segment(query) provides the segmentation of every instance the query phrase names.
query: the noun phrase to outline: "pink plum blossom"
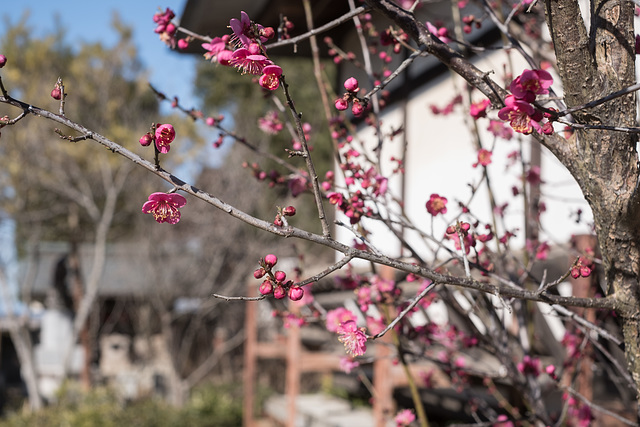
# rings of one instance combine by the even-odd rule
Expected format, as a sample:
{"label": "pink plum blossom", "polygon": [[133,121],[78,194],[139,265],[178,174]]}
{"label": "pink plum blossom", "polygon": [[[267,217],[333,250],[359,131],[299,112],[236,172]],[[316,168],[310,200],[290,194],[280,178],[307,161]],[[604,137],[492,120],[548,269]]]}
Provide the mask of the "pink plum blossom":
{"label": "pink plum blossom", "polygon": [[486,111],[488,107],[491,103],[488,99],[484,99],[484,100],[471,104],[470,109],[470,115],[476,120],[483,117],[486,117]]}
{"label": "pink plum blossom", "polygon": [[217,62],[218,56],[222,51],[227,50],[227,43],[229,39],[229,35],[226,35],[222,37],[216,37],[209,43],[203,43],[202,46],[206,51],[204,55],[205,59],[209,60],[212,62]]}
{"label": "pink plum blossom", "polygon": [[439,214],[443,214],[447,213],[447,208],[446,206],[447,202],[446,198],[434,193],[435,194],[431,194],[430,199],[426,203],[426,208],[429,214],[433,216],[437,216]]}
{"label": "pink plum blossom", "polygon": [[241,48],[233,52],[229,64],[241,71],[244,74],[260,75],[267,64],[268,65],[272,63],[266,56],[259,54],[251,54],[248,48]]}
{"label": "pink plum blossom", "polygon": [[540,132],[541,128],[539,124],[533,117],[537,111],[530,103],[518,99],[513,95],[508,95],[505,99],[505,106],[499,111],[498,116],[501,120],[509,121],[512,128],[517,132],[525,134],[531,134],[534,129]]}
{"label": "pink plum blossom", "polygon": [[180,208],[186,205],[186,199],[181,195],[174,193],[170,194],[158,192],[152,194],[148,197],[148,201],[143,204],[142,212],[146,214],[152,213],[157,223],[167,222],[171,224],[176,224],[180,219]]}
{"label": "pink plum blossom", "polygon": [[355,321],[356,317],[354,313],[344,307],[340,307],[335,309],[328,311],[326,315],[326,327],[328,331],[333,332],[337,332],[340,325],[348,321]]}
{"label": "pink plum blossom", "polygon": [[279,87],[280,77],[282,74],[282,68],[276,65],[266,65],[262,71],[262,75],[259,79],[259,84],[264,88],[270,90],[275,90]]}
{"label": "pink plum blossom", "polygon": [[486,166],[485,167],[491,164],[492,159],[491,161],[492,152],[485,149],[480,149],[477,154],[477,162],[472,165],[475,169],[478,165]]}
{"label": "pink plum blossom", "polygon": [[547,71],[541,70],[531,70],[525,69],[522,74],[514,79],[510,85],[510,90],[516,98],[529,102],[533,102],[538,94],[549,94],[548,88],[553,84],[553,78]]}
{"label": "pink plum blossom", "polygon": [[395,423],[396,423],[396,427],[408,427],[416,419],[415,415],[411,409],[405,409],[398,412],[394,419]]}
{"label": "pink plum blossom", "polygon": [[163,124],[156,127],[155,133],[155,143],[157,148],[160,153],[165,154],[169,152],[170,148],[170,144],[175,138],[175,130],[171,124]]}
{"label": "pink plum blossom", "polygon": [[339,341],[343,343],[348,354],[355,356],[362,356],[366,351],[366,343],[367,339],[362,329],[357,327],[355,321],[351,320],[343,323],[338,327],[337,332],[339,335]]}

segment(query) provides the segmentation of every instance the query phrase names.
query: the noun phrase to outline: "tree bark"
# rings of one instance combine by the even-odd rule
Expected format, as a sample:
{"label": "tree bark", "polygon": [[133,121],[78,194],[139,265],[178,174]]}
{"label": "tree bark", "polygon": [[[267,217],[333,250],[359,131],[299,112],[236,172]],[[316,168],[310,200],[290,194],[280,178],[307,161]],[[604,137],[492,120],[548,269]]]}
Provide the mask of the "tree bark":
{"label": "tree bark", "polygon": [[[559,159],[573,174],[592,210],[601,253],[607,292],[616,296],[616,310],[622,321],[626,355],[631,373],[636,385],[636,393],[640,392],[640,324],[638,319],[640,259],[639,207],[637,189],[639,177],[635,134],[595,129],[578,129],[568,142],[572,147],[572,156]],[[564,97],[569,108],[585,104],[631,85],[635,82],[635,60],[633,18],[634,3],[615,0],[593,0],[591,6],[591,25],[588,33],[576,0],[546,0],[547,21],[555,48],[559,71],[564,87]],[[572,115],[576,123],[627,127],[636,125],[636,107],[634,94],[630,94],[612,100],[594,108],[578,111]]]}

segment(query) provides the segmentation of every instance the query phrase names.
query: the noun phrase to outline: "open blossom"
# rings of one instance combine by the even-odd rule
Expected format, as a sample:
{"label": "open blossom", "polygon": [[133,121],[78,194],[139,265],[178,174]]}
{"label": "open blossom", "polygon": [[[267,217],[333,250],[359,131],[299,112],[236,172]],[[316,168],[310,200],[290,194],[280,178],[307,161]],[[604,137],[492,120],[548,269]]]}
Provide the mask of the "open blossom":
{"label": "open blossom", "polygon": [[488,126],[487,130],[491,132],[495,136],[506,140],[510,140],[513,136],[513,132],[511,128],[506,125],[502,122],[497,120],[490,120],[489,126]]}
{"label": "open blossom", "polygon": [[398,412],[394,419],[395,423],[396,423],[396,427],[408,427],[416,418],[412,410],[408,409],[405,409]]}
{"label": "open blossom", "polygon": [[273,110],[268,112],[264,117],[259,118],[258,123],[260,129],[264,132],[268,134],[274,135],[280,132],[283,128],[283,123],[280,121],[277,110]]}
{"label": "open blossom", "polygon": [[344,307],[340,307],[335,309],[328,311],[326,315],[326,327],[328,331],[333,332],[337,332],[341,324],[342,324],[348,321],[355,321],[356,317],[354,313]]}
{"label": "open blossom", "polygon": [[230,65],[242,71],[243,74],[251,74],[256,75],[261,74],[263,70],[266,66],[271,64],[271,61],[263,55],[259,54],[253,54],[246,48],[240,48],[233,53],[229,62]]}
{"label": "open blossom", "polygon": [[351,320],[341,324],[338,328],[339,341],[343,343],[348,354],[355,356],[362,356],[366,351],[366,343],[367,339],[362,329],[357,327],[355,321]]}
{"label": "open blossom", "polygon": [[175,138],[175,130],[171,124],[162,124],[157,127],[155,133],[155,141],[158,151],[164,154],[168,153],[170,149],[170,144]]}
{"label": "open blossom", "polygon": [[279,86],[280,77],[282,74],[282,68],[276,65],[266,65],[262,71],[262,75],[259,79],[259,84],[264,88],[270,90],[276,90]]}
{"label": "open blossom", "polygon": [[433,216],[437,216],[439,214],[443,214],[447,213],[447,209],[446,205],[447,203],[447,199],[437,194],[431,194],[430,199],[426,203],[426,208],[429,214]]}
{"label": "open blossom", "polygon": [[209,60],[212,62],[218,62],[218,55],[223,51],[227,50],[227,42],[229,41],[229,37],[230,36],[226,35],[222,37],[216,37],[209,43],[203,43],[202,46],[206,51],[204,54],[205,59]]}
{"label": "open blossom", "polygon": [[240,20],[234,18],[230,20],[229,24],[234,34],[234,41],[239,45],[246,47],[259,37],[262,43],[266,42],[269,38],[270,32],[261,25],[252,23],[252,22],[246,12],[242,11]]}
{"label": "open blossom", "polygon": [[480,149],[477,154],[477,162],[472,165],[475,169],[478,165],[486,166],[485,167],[489,165],[490,164],[492,160],[491,161],[492,152],[485,149]]}
{"label": "open blossom", "polygon": [[157,223],[167,222],[171,224],[176,224],[180,219],[180,208],[186,205],[186,199],[181,195],[174,193],[170,194],[159,192],[157,192],[150,195],[147,202],[143,203],[142,212],[146,214],[152,213]]}
{"label": "open blossom", "polygon": [[533,102],[538,94],[549,94],[548,88],[553,84],[553,79],[547,71],[541,70],[529,70],[527,69],[519,76],[514,79],[510,85],[510,90],[514,96],[527,102]]}
{"label": "open blossom", "polygon": [[471,104],[470,109],[470,115],[476,120],[483,117],[486,117],[486,111],[488,107],[491,103],[489,99],[484,99],[484,100]]}
{"label": "open blossom", "polygon": [[531,134],[534,129],[541,133],[541,128],[538,121],[534,120],[538,112],[532,104],[518,99],[513,95],[508,95],[505,99],[505,106],[499,111],[498,116],[501,120],[509,121],[512,128],[517,132],[525,134]]}

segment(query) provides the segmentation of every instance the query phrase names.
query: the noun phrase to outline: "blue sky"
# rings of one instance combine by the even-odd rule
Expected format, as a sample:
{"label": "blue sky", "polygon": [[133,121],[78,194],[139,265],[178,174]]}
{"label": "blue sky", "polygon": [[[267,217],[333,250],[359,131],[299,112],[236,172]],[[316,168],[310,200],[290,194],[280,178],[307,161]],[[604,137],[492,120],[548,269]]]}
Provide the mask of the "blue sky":
{"label": "blue sky", "polygon": [[66,28],[68,41],[79,40],[93,42],[100,41],[109,46],[116,42],[117,36],[111,25],[113,13],[117,12],[124,23],[133,28],[133,37],[144,65],[150,72],[150,82],[169,96],[177,95],[186,106],[192,106],[194,101],[191,92],[191,86],[195,73],[195,63],[203,58],[192,55],[181,55],[172,51],[158,39],[158,35],[153,32],[155,26],[151,16],[160,9],[171,7],[179,18],[186,0],[152,0],[115,0],[93,1],[67,0],[14,0],[3,2],[0,15],[2,25],[8,17],[10,23],[17,23],[25,13],[29,13],[29,24],[37,30],[35,36],[41,36],[53,32],[57,25]]}

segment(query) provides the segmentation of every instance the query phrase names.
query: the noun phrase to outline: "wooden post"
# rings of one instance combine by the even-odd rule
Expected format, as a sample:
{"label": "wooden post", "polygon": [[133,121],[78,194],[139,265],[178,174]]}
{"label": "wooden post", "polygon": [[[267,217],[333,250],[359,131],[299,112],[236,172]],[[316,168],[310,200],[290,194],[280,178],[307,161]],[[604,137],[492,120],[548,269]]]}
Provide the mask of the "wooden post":
{"label": "wooden post", "polygon": [[[391,361],[392,349],[391,331],[384,336],[376,340],[375,353],[375,360],[373,366],[373,385],[375,394],[373,400],[373,414],[376,427],[384,427],[386,424],[386,420],[393,412],[394,407],[393,398],[393,382],[391,376],[392,365]],[[379,274],[383,279],[394,280],[394,271],[391,267],[381,266]]]}
{"label": "wooden post", "polygon": [[[257,359],[257,306],[258,302],[252,301],[246,302],[245,321],[245,336],[244,359],[243,386],[243,427],[255,427],[253,415],[254,402],[255,394],[254,390],[255,386],[255,378]],[[248,295],[252,297],[255,293],[255,284],[249,284],[248,289]]]}
{"label": "wooden post", "polygon": [[[577,391],[591,401],[593,397],[593,380],[592,357],[584,357],[580,364],[580,372],[578,378]],[[573,296],[583,298],[593,298],[597,277],[594,271],[590,277],[585,278],[581,277],[575,278],[570,277],[570,281],[572,285],[572,290]],[[594,250],[597,246],[596,236],[591,235],[577,235],[572,237],[572,243],[575,249],[580,253],[584,253],[588,248]],[[594,309],[579,308],[575,307],[571,309],[590,322],[595,323],[596,319],[596,314]],[[571,263],[576,259],[572,255]]]}
{"label": "wooden post", "polygon": [[[287,420],[286,427],[295,427],[295,422],[297,411],[296,404],[296,400],[300,392],[301,362],[301,336],[299,326],[294,322],[290,322],[287,335],[286,346],[286,376],[285,391],[287,398]],[[290,312],[296,315],[300,313],[294,301],[289,301],[289,308]]]}

